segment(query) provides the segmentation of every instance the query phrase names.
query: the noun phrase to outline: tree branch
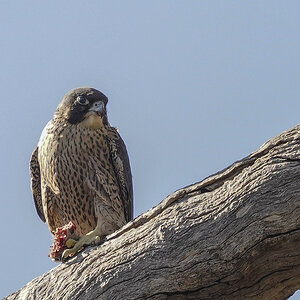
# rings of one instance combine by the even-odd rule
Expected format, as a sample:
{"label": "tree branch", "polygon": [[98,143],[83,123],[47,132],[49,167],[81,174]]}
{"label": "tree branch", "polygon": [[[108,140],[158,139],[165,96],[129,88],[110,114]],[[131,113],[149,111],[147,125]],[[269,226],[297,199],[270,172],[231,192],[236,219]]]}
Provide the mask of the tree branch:
{"label": "tree branch", "polygon": [[6,298],[7,300],[18,299],[147,299],[155,300],[162,299],[285,299],[300,287],[300,124],[267,142],[252,154],[202,181],[179,190],[169,196],[153,209],[138,217],[118,231],[106,238],[102,244],[97,247],[89,247],[75,257],[30,282],[23,288]]}

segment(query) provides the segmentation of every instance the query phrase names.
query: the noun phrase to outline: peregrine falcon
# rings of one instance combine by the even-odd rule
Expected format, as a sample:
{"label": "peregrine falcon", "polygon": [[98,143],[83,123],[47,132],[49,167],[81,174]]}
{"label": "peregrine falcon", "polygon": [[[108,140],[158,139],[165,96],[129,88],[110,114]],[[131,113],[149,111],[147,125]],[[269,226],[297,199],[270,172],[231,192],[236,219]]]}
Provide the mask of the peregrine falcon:
{"label": "peregrine falcon", "polygon": [[56,229],[72,222],[75,226],[75,233],[78,239],[75,245],[70,249],[65,250],[62,256],[66,258],[73,255],[84,247],[102,239],[107,235],[115,231],[131,220],[133,216],[133,191],[131,170],[126,147],[116,128],[109,126],[106,107],[108,99],[104,94],[93,88],[83,87],[73,89],[65,95],[55,111],[54,116],[44,128],[37,147],[33,151],[30,162],[31,187],[37,212],[42,221],[46,222],[53,237]]}

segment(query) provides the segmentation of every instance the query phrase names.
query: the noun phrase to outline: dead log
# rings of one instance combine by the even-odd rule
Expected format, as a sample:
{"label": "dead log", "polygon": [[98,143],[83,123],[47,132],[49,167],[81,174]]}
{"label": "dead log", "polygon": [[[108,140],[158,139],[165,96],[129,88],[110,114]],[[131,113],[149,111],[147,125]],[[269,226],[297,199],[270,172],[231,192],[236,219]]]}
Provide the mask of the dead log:
{"label": "dead log", "polygon": [[140,216],[117,232],[107,237],[101,245],[87,248],[75,257],[33,280],[21,289],[4,299],[130,299],[173,299],[285,299],[300,287],[300,124],[270,140],[250,155],[200,182],[181,189],[170,195],[157,206]]}

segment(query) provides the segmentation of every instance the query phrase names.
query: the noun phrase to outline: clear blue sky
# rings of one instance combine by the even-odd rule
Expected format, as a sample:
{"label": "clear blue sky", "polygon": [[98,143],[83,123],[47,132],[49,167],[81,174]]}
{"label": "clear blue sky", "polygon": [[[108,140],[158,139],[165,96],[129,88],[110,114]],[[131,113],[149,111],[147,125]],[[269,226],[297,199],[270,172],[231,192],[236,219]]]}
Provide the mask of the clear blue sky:
{"label": "clear blue sky", "polygon": [[[39,219],[35,211],[29,184],[28,163],[31,152],[36,145],[43,127],[51,117],[61,98],[69,89],[80,86],[92,86],[101,90],[109,97],[109,117],[111,124],[119,128],[129,150],[134,177],[135,191],[135,215],[139,215],[160,202],[168,194],[181,187],[200,180],[250,153],[268,139],[298,123],[300,118],[300,58],[300,1],[191,1],[137,1],[16,1],[2,0],[0,4],[0,48],[2,104],[1,131],[1,187],[2,205],[0,222],[1,238],[0,256],[2,260],[0,274],[0,298],[19,288],[35,277],[56,266],[47,256],[51,238],[47,228]],[[292,299],[300,299],[296,294]]]}

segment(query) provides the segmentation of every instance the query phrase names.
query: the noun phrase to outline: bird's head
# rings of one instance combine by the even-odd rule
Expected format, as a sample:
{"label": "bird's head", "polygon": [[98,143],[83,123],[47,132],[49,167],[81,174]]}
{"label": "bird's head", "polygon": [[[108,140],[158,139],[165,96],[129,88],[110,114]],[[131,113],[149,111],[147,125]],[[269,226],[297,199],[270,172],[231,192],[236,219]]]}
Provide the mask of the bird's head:
{"label": "bird's head", "polygon": [[56,117],[65,119],[68,123],[73,124],[77,124],[81,123],[85,127],[96,129],[108,124],[106,108],[107,103],[108,99],[104,94],[97,90],[93,88],[87,87],[79,87],[71,90],[65,95],[60,103],[57,108],[55,114]]}

